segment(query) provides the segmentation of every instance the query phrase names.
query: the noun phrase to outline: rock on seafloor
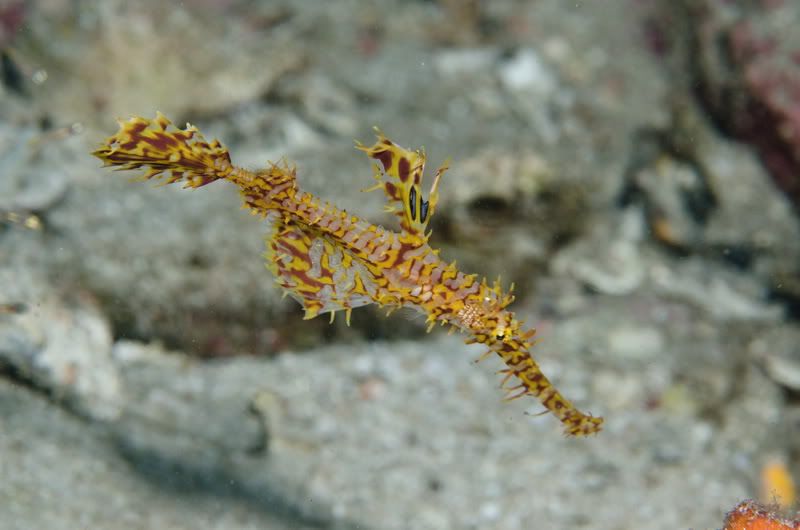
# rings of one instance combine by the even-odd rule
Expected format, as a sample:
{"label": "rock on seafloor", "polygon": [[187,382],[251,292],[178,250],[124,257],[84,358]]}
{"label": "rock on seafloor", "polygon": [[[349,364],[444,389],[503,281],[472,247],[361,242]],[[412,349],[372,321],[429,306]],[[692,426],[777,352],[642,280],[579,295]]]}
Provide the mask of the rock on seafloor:
{"label": "rock on seafloor", "polygon": [[[612,318],[605,324],[618,331],[615,341],[646,342],[653,351],[641,359],[625,357],[615,370],[587,371],[575,333],[588,338],[597,332],[590,321],[564,321],[540,348],[540,362],[565,393],[582,406],[607,417],[606,429],[596,438],[566,440],[553,418],[524,415],[539,409],[532,401],[503,404],[493,371],[500,365],[493,360],[473,365],[479,351],[449,336],[425,341],[327,347],[299,354],[286,353],[274,359],[238,358],[203,362],[151,345],[127,341],[114,343],[111,357],[125,403],[117,417],[79,420],[53,408],[34,390],[5,382],[0,437],[9,477],[0,488],[0,512],[24,514],[33,503],[44,507],[19,528],[34,528],[37,521],[48,526],[59,514],[79,510],[88,521],[112,530],[175,517],[175,528],[189,528],[192,518],[209,517],[213,527],[247,528],[273,520],[277,529],[293,522],[326,527],[398,528],[527,528],[532,519],[552,527],[631,528],[675,528],[689,520],[700,527],[722,517],[722,509],[748,494],[747,470],[755,467],[760,445],[780,432],[776,417],[780,399],[757,370],[747,370],[739,394],[721,400],[714,410],[677,406],[668,387],[681,384],[680,373],[652,364],[653,355],[674,357],[698,338],[671,337],[672,348],[646,334],[625,332],[625,322]],[[709,401],[690,385],[684,392],[684,402]],[[647,397],[658,385],[664,386],[660,404],[646,406]],[[220,520],[210,516],[212,507],[233,506]],[[132,507],[147,501],[148,516]],[[75,495],[58,497],[58,491],[73,491]],[[115,502],[106,501],[108,491],[115,492]],[[614,360],[595,360],[612,367]],[[598,351],[600,359],[614,353]]]}

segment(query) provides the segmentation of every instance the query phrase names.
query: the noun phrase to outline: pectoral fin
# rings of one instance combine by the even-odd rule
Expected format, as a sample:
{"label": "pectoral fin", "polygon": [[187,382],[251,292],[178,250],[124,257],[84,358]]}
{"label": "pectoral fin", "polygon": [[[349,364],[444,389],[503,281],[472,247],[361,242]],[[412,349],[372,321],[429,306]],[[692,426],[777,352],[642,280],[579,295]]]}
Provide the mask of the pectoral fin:
{"label": "pectoral fin", "polygon": [[301,303],[305,310],[305,318],[310,319],[320,314],[345,309],[349,321],[349,312],[353,308],[373,303],[378,295],[378,284],[373,275],[361,260],[346,249],[332,241],[327,235],[314,228],[298,222],[287,222],[275,216],[270,234],[266,237],[267,251],[265,255],[267,265],[286,292]]}

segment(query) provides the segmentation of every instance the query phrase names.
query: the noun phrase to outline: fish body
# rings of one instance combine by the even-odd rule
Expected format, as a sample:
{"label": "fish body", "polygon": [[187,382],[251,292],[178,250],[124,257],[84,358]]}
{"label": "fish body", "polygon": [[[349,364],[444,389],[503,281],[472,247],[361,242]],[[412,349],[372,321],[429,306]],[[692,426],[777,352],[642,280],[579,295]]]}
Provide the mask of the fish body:
{"label": "fish body", "polygon": [[491,284],[475,275],[462,273],[454,263],[446,263],[430,245],[427,226],[437,207],[439,180],[447,169],[447,162],[437,170],[426,198],[423,190],[425,151],[403,149],[377,130],[377,140],[372,146],[356,145],[374,160],[374,186],[364,191],[383,190],[387,200],[387,209],[399,218],[400,231],[389,230],[340,209],[299,188],[295,168],[285,163],[270,163],[265,169],[254,171],[233,165],[228,150],[216,140],[209,142],[191,125],[178,130],[161,113],[153,120],[137,117],[120,123],[120,129],[92,154],[116,169],[145,169],[143,179],[163,179],[166,183],[183,182],[185,187],[198,188],[222,179],[237,185],[248,210],[264,218],[268,225],[265,257],[267,265],[284,291],[304,305],[305,318],[344,310],[348,323],[352,309],[374,303],[388,308],[409,307],[425,315],[430,329],[438,323],[463,331],[470,337],[467,342],[487,345],[487,354],[498,354],[506,365],[502,386],[508,391],[508,400],[531,394],[562,422],[566,435],[583,436],[599,432],[604,420],[579,411],[556,390],[530,355],[535,329],[526,330],[507,307],[515,299],[510,291],[504,292],[498,281]]}

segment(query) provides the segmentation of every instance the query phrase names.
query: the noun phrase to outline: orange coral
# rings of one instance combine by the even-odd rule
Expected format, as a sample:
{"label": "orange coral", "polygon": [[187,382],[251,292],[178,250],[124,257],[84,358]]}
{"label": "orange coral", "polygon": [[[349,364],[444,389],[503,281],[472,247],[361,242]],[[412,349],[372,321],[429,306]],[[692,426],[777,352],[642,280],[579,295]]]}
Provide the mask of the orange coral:
{"label": "orange coral", "polygon": [[779,515],[754,501],[748,500],[740,503],[727,515],[723,530],[800,530],[800,519],[788,519],[780,517]]}
{"label": "orange coral", "polygon": [[761,471],[761,481],[760,496],[759,500],[766,503],[775,503],[780,509],[788,509],[794,505],[796,498],[796,490],[794,482],[789,469],[784,461],[779,458],[773,458],[766,463]]}

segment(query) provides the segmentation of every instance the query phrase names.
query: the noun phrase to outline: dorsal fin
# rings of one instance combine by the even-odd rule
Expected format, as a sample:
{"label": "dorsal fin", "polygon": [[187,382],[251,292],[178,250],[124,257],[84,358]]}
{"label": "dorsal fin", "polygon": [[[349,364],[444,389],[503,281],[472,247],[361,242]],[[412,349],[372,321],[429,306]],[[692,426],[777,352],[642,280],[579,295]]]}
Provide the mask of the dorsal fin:
{"label": "dorsal fin", "polygon": [[387,210],[396,214],[400,220],[401,227],[406,234],[424,243],[430,234],[425,231],[434,212],[438,199],[438,184],[441,176],[448,169],[448,162],[444,163],[437,171],[428,194],[428,199],[424,198],[421,186],[424,178],[425,156],[424,150],[408,150],[392,142],[376,127],[377,142],[370,147],[357,142],[356,147],[378,162],[375,166],[374,178],[379,182],[364,191],[383,190],[387,198]]}

